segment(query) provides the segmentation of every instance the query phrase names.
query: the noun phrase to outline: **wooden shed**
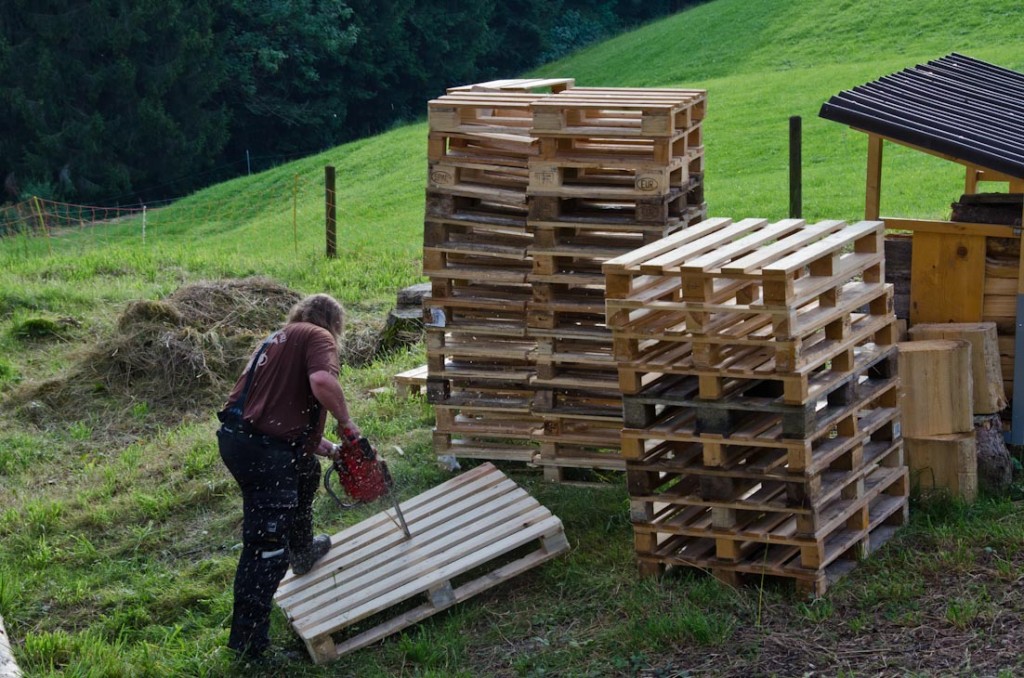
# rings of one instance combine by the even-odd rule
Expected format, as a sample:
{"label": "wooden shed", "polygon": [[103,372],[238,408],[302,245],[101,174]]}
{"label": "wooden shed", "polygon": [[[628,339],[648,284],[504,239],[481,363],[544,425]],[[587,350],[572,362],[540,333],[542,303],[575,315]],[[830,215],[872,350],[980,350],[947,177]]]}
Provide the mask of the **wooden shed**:
{"label": "wooden shed", "polygon": [[[899,243],[895,232],[911,232],[909,324],[993,321],[997,322],[1006,393],[1024,393],[1024,358],[1024,332],[1015,332],[1024,320],[1024,279],[1020,243],[1024,187],[1024,74],[955,53],[839,93],[821,106],[820,117],[846,124],[868,135],[865,219],[884,219],[891,243]],[[882,161],[885,142],[900,144],[965,166],[964,194],[949,221],[914,219],[880,215],[880,198],[883,190]],[[1024,444],[1024,398],[1013,399],[1010,443]],[[990,195],[979,192],[981,182],[1000,182],[1008,187],[1008,194]]]}

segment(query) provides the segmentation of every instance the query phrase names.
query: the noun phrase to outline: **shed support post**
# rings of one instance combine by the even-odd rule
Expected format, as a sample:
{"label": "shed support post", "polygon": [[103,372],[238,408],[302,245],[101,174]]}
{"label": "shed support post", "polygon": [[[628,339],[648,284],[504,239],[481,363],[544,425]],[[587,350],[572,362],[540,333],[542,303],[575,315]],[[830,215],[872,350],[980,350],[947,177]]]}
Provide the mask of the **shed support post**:
{"label": "shed support post", "polygon": [[866,189],[865,220],[878,220],[880,213],[880,197],[883,150],[883,140],[881,136],[869,134],[868,139],[867,174]]}
{"label": "shed support post", "polygon": [[[1013,385],[1014,385],[1012,405],[1011,428],[1006,437],[1008,443],[1014,445],[1024,445],[1024,246],[1022,246],[1018,264],[1018,281],[1015,324],[1015,337]],[[1013,181],[1010,188],[1013,190]],[[1021,221],[1024,223],[1024,214]]]}
{"label": "shed support post", "polygon": [[965,190],[965,194],[972,195],[977,193],[979,178],[982,173],[978,168],[970,165],[966,166]]}

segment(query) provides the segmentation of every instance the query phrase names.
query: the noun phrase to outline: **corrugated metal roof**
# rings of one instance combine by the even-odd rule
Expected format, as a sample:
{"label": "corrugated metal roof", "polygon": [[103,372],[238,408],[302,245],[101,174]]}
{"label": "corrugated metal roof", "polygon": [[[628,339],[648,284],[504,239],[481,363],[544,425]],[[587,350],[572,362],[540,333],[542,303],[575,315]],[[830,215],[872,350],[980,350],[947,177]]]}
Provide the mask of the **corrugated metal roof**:
{"label": "corrugated metal roof", "polygon": [[819,116],[860,129],[1016,177],[1024,177],[1024,74],[955,53],[902,71],[835,95],[822,106]]}

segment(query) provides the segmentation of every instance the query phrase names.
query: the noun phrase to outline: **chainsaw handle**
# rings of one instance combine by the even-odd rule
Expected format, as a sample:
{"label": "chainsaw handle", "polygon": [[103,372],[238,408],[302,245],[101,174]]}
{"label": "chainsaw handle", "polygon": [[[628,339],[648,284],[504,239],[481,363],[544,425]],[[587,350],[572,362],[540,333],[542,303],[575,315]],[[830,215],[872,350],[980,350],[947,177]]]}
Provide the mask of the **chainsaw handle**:
{"label": "chainsaw handle", "polygon": [[325,490],[338,506],[343,510],[348,510],[354,508],[359,502],[346,503],[342,501],[338,494],[331,488],[330,477],[332,473],[336,474],[339,472],[336,463],[332,463],[328,467],[324,474],[323,481]]}

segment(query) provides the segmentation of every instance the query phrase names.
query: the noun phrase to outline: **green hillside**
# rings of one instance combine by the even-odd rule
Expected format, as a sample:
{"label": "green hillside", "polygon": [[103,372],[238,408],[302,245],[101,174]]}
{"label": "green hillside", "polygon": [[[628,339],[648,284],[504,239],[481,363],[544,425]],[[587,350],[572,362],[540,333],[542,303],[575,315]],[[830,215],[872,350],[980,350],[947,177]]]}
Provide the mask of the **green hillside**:
{"label": "green hillside", "polygon": [[[325,290],[349,308],[352,341],[382,322],[397,289],[420,280],[427,128],[422,122],[204,190],[149,214],[144,244],[138,218],[88,229],[66,228],[50,237],[0,239],[0,553],[0,612],[28,676],[291,676],[680,675],[846,674],[889,672],[1015,675],[1024,670],[1018,655],[1020,598],[1013,588],[1024,574],[1024,508],[992,497],[970,508],[946,503],[916,506],[912,527],[816,603],[797,600],[785,587],[734,592],[697,573],[660,583],[636,580],[624,482],[612,475],[598,488],[552,487],[533,471],[512,466],[505,470],[563,519],[573,547],[571,555],[328,667],[314,667],[278,612],[272,638],[281,651],[264,667],[236,666],[225,649],[241,509],[234,485],[219,461],[213,437],[213,400],[174,404],[159,390],[115,395],[96,383],[67,383],[118,334],[118,317],[132,299],[162,299],[186,283],[263,275],[303,293]],[[1024,5],[1016,1],[876,0],[714,0],[541,68],[536,74],[575,77],[580,85],[708,88],[705,192],[712,216],[784,218],[788,208],[787,129],[792,114],[804,119],[804,214],[808,219],[862,217],[866,137],[816,116],[821,103],[840,90],[955,51],[1011,68],[1024,69]],[[422,347],[363,366],[348,365],[341,376],[360,424],[391,460],[404,498],[445,478],[433,465],[430,410],[422,400],[374,394],[394,372],[422,363]],[[943,218],[962,187],[963,175],[951,164],[891,145],[886,148],[883,214]],[[323,166],[338,168],[339,258],[323,258]],[[367,515],[317,503],[319,529],[333,531]],[[220,348],[247,336],[210,333],[206,339]]]}

